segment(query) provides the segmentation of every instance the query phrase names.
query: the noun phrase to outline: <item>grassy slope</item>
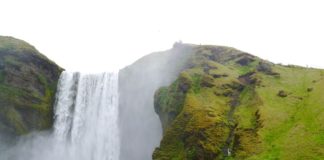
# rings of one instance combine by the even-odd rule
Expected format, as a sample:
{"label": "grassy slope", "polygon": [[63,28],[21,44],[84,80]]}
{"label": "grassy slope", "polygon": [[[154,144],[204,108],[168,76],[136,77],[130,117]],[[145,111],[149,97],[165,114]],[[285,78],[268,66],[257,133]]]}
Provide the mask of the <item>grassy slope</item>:
{"label": "grassy slope", "polygon": [[[161,119],[164,129],[164,136],[158,149],[154,152],[153,159],[239,159],[324,159],[324,127],[323,123],[324,105],[324,71],[315,69],[303,68],[295,66],[283,66],[270,63],[230,48],[207,46],[198,46],[196,52],[191,61],[187,70],[183,71],[176,82],[167,88],[163,88],[156,92],[155,101],[155,108]],[[254,60],[243,66],[236,62],[247,57]],[[271,67],[269,71],[257,70],[261,62]],[[289,95],[286,97],[280,97],[276,94],[281,90]],[[239,77],[248,73],[253,73],[245,79]],[[312,91],[307,90],[312,87]]]}
{"label": "grassy slope", "polygon": [[[323,122],[324,106],[324,101],[323,97],[324,93],[324,79],[323,70],[310,69],[297,67],[289,67],[277,66],[273,68],[282,76],[279,79],[263,75],[261,76],[264,87],[257,88],[257,91],[264,105],[259,106],[262,120],[264,126],[259,133],[264,143],[265,151],[256,157],[256,159],[324,159],[324,125],[320,122]],[[282,89],[289,93],[289,97],[283,98],[276,96],[277,92]],[[314,88],[311,92],[307,91],[308,88]]]}

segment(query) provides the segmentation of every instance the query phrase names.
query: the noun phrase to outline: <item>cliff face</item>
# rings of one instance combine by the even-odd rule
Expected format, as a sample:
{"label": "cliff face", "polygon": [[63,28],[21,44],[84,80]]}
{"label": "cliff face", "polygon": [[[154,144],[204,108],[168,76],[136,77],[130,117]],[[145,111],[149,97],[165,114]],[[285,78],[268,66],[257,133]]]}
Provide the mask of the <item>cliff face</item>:
{"label": "cliff face", "polygon": [[188,160],[237,159],[324,159],[324,127],[323,123],[324,117],[324,70],[298,67],[277,65],[232,48],[215,46],[193,46],[193,55],[188,60],[187,65],[172,84],[162,87],[155,92],[154,107],[156,112],[159,116],[163,127],[163,137],[159,147],[154,151],[153,160],[188,159]]}
{"label": "cliff face", "polygon": [[39,130],[51,128],[53,121],[53,105],[55,98],[56,86],[62,69],[37,51],[34,47],[23,41],[9,37],[0,36],[0,133],[8,135],[19,135],[27,133],[34,130]]}
{"label": "cliff face", "polygon": [[153,101],[154,93],[159,87],[171,84],[176,79],[179,72],[185,68],[187,60],[191,56],[192,46],[190,45],[179,45],[175,44],[173,48],[169,50],[148,55],[140,59],[133,64],[119,71],[119,77],[120,107],[119,123],[121,138],[121,160],[147,160],[151,159],[154,150],[159,144],[161,137],[162,137],[161,124],[158,117],[154,111]]}

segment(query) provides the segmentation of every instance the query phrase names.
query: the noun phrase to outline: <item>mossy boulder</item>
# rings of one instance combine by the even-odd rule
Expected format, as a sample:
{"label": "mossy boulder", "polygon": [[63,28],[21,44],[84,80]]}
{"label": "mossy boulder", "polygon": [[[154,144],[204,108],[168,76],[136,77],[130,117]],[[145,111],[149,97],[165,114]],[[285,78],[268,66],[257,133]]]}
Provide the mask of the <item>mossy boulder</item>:
{"label": "mossy boulder", "polygon": [[277,95],[280,97],[287,97],[288,96],[287,92],[283,91],[285,90],[280,90]]}
{"label": "mossy boulder", "polygon": [[6,37],[0,36],[0,133],[11,135],[19,135],[27,133],[34,130],[39,130],[51,128],[53,121],[53,105],[55,98],[56,86],[62,69],[53,62],[37,51],[34,47],[23,41],[10,37]]}

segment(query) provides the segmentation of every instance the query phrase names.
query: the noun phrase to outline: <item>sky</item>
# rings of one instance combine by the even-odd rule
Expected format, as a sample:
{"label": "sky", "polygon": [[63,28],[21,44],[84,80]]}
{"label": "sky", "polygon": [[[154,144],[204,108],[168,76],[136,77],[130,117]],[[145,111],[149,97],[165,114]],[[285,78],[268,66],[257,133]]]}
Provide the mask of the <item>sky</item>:
{"label": "sky", "polygon": [[74,71],[96,72],[117,70],[132,63],[143,56],[152,52],[166,50],[172,47],[173,43],[180,40],[184,43],[223,45],[236,48],[273,62],[278,63],[324,68],[323,56],[324,52],[324,3],[319,0],[200,0],[193,1],[186,0],[74,0],[0,0],[0,35],[11,36],[24,40],[35,46],[39,51],[67,70]]}

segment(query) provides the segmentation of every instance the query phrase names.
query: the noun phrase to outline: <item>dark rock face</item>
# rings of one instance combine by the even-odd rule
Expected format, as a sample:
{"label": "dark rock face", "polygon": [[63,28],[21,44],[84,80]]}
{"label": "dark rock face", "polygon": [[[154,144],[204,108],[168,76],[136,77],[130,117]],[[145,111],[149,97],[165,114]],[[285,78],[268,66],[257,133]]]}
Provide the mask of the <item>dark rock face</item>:
{"label": "dark rock face", "polygon": [[37,51],[34,47],[23,41],[9,37],[0,37],[0,133],[11,135],[19,135],[27,133],[33,130],[38,130],[50,128],[53,122],[53,105],[55,97],[56,86],[62,69]]}

